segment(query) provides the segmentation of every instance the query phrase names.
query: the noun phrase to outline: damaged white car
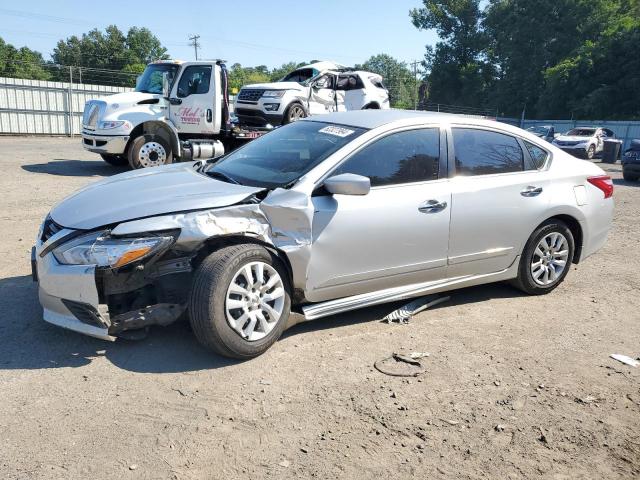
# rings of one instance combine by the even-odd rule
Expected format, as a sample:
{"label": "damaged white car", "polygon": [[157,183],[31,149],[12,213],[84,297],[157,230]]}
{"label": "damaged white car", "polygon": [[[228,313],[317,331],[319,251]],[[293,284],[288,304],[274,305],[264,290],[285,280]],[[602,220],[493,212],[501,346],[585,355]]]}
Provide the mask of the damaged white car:
{"label": "damaged white car", "polygon": [[356,71],[331,62],[322,61],[310,64],[296,69],[277,82],[247,85],[242,88],[236,97],[234,105],[234,112],[241,124],[254,127],[277,126],[290,123],[308,116],[333,112],[368,109],[388,109],[390,104],[388,92],[380,75],[364,71]]}
{"label": "damaged white car", "polygon": [[186,313],[199,342],[223,355],[247,359],[263,353],[297,319],[310,320],[362,307],[489,282],[509,280],[528,294],[545,294],[561,284],[571,266],[603,247],[613,218],[612,180],[596,165],[576,159],[527,132],[501,123],[445,115],[392,111],[336,113],[298,122],[278,129],[218,160],[186,163],[121,174],[86,187],[55,206],[42,225],[31,258],[46,322],[109,340],[127,331],[174,322]]}

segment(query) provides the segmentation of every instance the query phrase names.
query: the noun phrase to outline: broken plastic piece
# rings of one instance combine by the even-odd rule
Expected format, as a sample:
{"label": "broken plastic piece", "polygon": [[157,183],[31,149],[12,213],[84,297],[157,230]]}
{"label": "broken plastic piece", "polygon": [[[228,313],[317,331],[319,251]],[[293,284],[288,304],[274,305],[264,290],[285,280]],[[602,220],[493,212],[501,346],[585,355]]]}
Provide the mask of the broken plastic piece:
{"label": "broken plastic piece", "polygon": [[410,318],[420,312],[430,307],[449,300],[449,296],[438,297],[433,295],[430,295],[419,298],[408,303],[384,317],[383,322],[390,323],[396,322],[399,323],[407,323]]}
{"label": "broken plastic piece", "polygon": [[619,354],[611,354],[610,357],[620,362],[633,367],[637,367],[640,366],[640,361],[637,360],[625,355]]}

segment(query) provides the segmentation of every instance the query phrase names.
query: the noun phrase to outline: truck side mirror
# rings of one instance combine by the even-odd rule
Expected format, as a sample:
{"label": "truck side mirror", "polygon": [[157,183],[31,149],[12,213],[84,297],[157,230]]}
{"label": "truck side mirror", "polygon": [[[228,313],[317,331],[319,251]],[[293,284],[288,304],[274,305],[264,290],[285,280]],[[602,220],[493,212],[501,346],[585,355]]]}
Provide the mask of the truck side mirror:
{"label": "truck side mirror", "polygon": [[163,72],[162,77],[162,94],[165,99],[169,99],[169,85],[168,72]]}

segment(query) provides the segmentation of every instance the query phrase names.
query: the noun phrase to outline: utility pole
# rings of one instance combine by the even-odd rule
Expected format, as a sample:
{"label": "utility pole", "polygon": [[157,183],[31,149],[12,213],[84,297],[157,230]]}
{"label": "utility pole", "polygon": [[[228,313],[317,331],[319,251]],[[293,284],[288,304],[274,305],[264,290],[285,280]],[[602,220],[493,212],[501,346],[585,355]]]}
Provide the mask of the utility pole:
{"label": "utility pole", "polygon": [[419,62],[414,60],[410,65],[413,67],[414,81],[414,110],[417,110],[418,100],[418,80],[417,76],[418,72],[417,69]]}
{"label": "utility pole", "polygon": [[198,41],[200,37],[200,35],[194,35],[188,38],[191,42],[189,45],[194,47],[195,55],[195,59],[197,62],[198,58],[198,48],[200,48],[200,44]]}

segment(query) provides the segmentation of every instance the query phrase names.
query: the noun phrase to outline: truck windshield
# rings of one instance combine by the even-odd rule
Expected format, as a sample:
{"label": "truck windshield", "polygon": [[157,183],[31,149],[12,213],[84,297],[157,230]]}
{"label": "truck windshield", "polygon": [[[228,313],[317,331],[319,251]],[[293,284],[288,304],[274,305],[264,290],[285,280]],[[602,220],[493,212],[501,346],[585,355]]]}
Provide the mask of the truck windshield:
{"label": "truck windshield", "polygon": [[297,180],[333,153],[362,134],[365,129],[313,121],[299,121],[277,129],[253,141],[224,157],[204,172],[217,178],[223,178],[232,183],[267,188],[285,187]]}
{"label": "truck windshield", "polygon": [[179,65],[173,64],[151,64],[146,67],[143,73],[138,79],[135,91],[139,92],[157,94],[161,94],[163,81],[162,76],[164,72],[168,73],[169,86],[171,86],[179,68]]}

